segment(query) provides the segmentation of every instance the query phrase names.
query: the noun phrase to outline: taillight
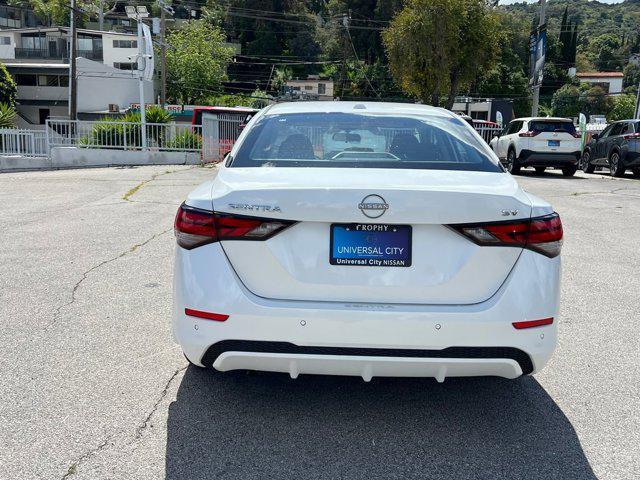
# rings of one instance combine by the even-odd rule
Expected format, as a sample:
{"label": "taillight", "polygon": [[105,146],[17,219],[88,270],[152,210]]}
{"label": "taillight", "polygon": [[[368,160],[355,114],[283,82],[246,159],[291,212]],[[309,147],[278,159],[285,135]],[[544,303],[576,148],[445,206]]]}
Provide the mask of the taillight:
{"label": "taillight", "polygon": [[635,140],[640,139],[640,133],[632,133],[634,134],[630,134],[624,135],[624,137],[623,138],[627,140]]}
{"label": "taillight", "polygon": [[224,213],[219,213],[192,207],[182,204],[176,215],[174,229],[178,245],[186,249],[192,249],[207,244],[223,240],[266,240],[294,223],[292,221],[241,216]]}
{"label": "taillight", "polygon": [[529,131],[525,132],[519,133],[519,137],[533,137],[539,134],[541,132],[533,131]]}
{"label": "taillight", "polygon": [[561,221],[557,212],[550,215],[524,220],[501,222],[495,222],[483,224],[462,224],[450,225],[448,226],[480,246],[510,246],[530,249],[552,258],[560,254],[562,244],[563,232]]}
{"label": "taillight", "polygon": [[581,138],[582,136],[582,134],[577,132],[572,133],[573,137],[576,138]]}

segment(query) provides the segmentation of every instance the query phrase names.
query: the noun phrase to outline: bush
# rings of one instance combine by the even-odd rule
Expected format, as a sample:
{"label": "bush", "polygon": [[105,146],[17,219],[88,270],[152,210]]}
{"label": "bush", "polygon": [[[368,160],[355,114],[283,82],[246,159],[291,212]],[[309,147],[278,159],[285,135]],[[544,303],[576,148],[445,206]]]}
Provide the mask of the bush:
{"label": "bush", "polygon": [[611,122],[619,120],[630,119],[634,118],[636,105],[636,98],[634,95],[625,94],[613,97],[612,103],[612,107],[607,116],[607,121]]}
{"label": "bush", "polygon": [[15,102],[17,91],[17,87],[15,82],[7,70],[4,64],[0,63],[0,103],[5,104],[11,107],[15,106]]}
{"label": "bush", "polygon": [[99,123],[94,124],[89,140],[91,145],[114,147],[136,146],[140,146],[141,142],[141,128],[140,124],[124,124],[126,116],[122,118],[105,117],[99,120]]}
{"label": "bush", "polygon": [[168,148],[177,149],[202,149],[202,137],[191,130],[184,130],[178,134],[164,146]]}
{"label": "bush", "polygon": [[15,118],[17,114],[16,109],[12,106],[5,103],[0,103],[0,128],[15,128],[15,123],[14,125]]}

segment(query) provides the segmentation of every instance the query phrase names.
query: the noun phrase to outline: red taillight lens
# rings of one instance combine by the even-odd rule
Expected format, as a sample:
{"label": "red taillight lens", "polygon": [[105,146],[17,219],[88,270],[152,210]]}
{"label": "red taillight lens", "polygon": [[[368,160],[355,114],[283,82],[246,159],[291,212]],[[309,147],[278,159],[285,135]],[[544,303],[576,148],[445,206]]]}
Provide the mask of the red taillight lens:
{"label": "red taillight lens", "polygon": [[186,249],[192,249],[210,243],[217,241],[217,234],[215,226],[213,212],[194,208],[183,204],[178,210],[174,224],[174,231],[178,245]]}
{"label": "red taillight lens", "polygon": [[563,233],[561,221],[557,212],[546,216],[526,220],[478,224],[450,225],[450,227],[479,245],[486,246],[511,246],[531,249],[552,258],[559,255],[561,249]]}
{"label": "red taillight lens", "polygon": [[185,313],[186,315],[210,320],[224,322],[229,318],[229,315],[209,312],[185,308]]}
{"label": "red taillight lens", "polygon": [[553,317],[546,318],[537,320],[532,320],[516,322],[512,323],[513,327],[517,329],[524,329],[531,328],[548,325],[552,324],[554,320]]}
{"label": "red taillight lens", "polygon": [[623,138],[627,140],[635,140],[640,139],[640,133],[632,133],[634,134],[630,134],[624,135],[624,137]]}
{"label": "red taillight lens", "polygon": [[179,208],[176,216],[174,228],[177,242],[180,246],[186,249],[192,249],[210,243],[223,240],[266,240],[294,223],[292,221],[241,216],[198,209],[184,204]]}
{"label": "red taillight lens", "polygon": [[533,137],[539,134],[541,132],[533,131],[529,131],[525,132],[519,133],[519,137]]}

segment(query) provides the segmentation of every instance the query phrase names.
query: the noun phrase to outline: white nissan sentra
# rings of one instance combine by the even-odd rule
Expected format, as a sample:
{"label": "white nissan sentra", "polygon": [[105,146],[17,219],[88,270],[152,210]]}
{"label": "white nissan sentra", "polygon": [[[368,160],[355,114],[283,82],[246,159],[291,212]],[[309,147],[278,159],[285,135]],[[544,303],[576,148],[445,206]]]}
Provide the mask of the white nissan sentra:
{"label": "white nissan sentra", "polygon": [[559,216],[548,203],[522,190],[486,144],[466,122],[446,110],[420,105],[365,102],[303,102],[279,104],[263,109],[251,119],[215,177],[193,191],[179,209],[175,221],[177,244],[175,260],[173,334],[190,363],[223,371],[242,369],[285,372],[294,378],[301,374],[359,375],[366,381],[377,376],[435,377],[494,376],[513,378],[539,371],[548,362],[556,344],[562,227]]}

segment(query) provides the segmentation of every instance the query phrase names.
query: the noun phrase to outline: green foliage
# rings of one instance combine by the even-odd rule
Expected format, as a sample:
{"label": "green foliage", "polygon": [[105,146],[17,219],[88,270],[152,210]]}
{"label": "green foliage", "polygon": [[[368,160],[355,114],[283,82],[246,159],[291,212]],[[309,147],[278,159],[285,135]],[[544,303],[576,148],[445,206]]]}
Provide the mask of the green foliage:
{"label": "green foliage", "polygon": [[263,108],[269,104],[270,97],[262,90],[257,89],[249,95],[235,95],[231,94],[210,96],[205,99],[202,104],[206,105],[228,107],[236,107],[238,106],[256,108]]}
{"label": "green foliage", "polygon": [[382,35],[392,75],[403,90],[427,103],[438,105],[442,96],[447,96],[447,107],[451,107],[459,88],[467,86],[473,82],[479,71],[493,68],[498,52],[498,42],[495,33],[498,26],[498,19],[483,0],[408,0],[403,8],[394,18]]}
{"label": "green foliage", "polygon": [[528,34],[529,22],[517,16],[504,12],[499,12],[499,20],[498,35],[500,51],[498,63],[492,69],[480,71],[474,91],[480,96],[513,98],[514,116],[526,116],[530,114],[531,108],[529,81],[524,66],[528,60]]}
{"label": "green foliage", "polygon": [[0,102],[11,106],[15,105],[15,100],[17,92],[17,86],[15,82],[7,70],[4,64],[0,63]]}
{"label": "green foliage", "polygon": [[145,109],[147,110],[145,111],[146,123],[163,124],[167,124],[172,122],[174,118],[174,114],[170,112],[157,105],[153,105]]}
{"label": "green foliage", "polygon": [[[123,122],[130,122],[134,118],[136,114],[128,114],[123,117],[103,117],[98,122],[93,125],[92,132],[87,136],[85,145],[89,146],[93,145],[98,146],[121,147],[140,145],[141,131],[140,124],[123,124]],[[138,118],[139,123],[139,113]]]}
{"label": "green foliage", "polygon": [[629,63],[624,70],[624,86],[631,86],[636,88],[640,82],[640,64],[636,63]]}
{"label": "green foliage", "polygon": [[16,109],[11,105],[4,103],[0,103],[0,128],[15,128],[15,118],[17,114]]}
{"label": "green foliage", "polygon": [[166,148],[181,149],[202,149],[202,137],[190,130],[183,130],[181,133],[177,134],[174,138],[167,142]]}
{"label": "green foliage", "polygon": [[634,118],[636,105],[636,96],[628,94],[623,94],[613,98],[612,103],[612,107],[607,115],[607,119],[609,122],[626,119],[630,119]]}
{"label": "green foliage", "polygon": [[570,83],[564,85],[553,94],[551,105],[554,116],[565,117],[577,117],[582,111],[583,107],[583,103],[581,100],[581,93],[580,85],[575,83]]}
{"label": "green foliage", "polygon": [[219,29],[201,20],[191,22],[179,29],[173,31],[167,35],[167,42],[170,47],[167,52],[167,88],[168,96],[181,103],[188,104],[197,104],[213,91],[220,90],[222,81],[226,79],[226,69],[232,58],[232,49],[224,46],[225,36]]}

